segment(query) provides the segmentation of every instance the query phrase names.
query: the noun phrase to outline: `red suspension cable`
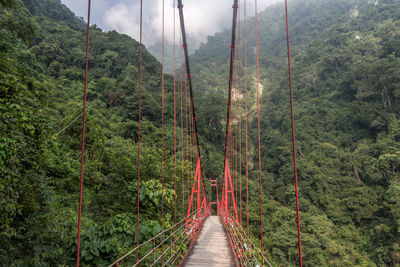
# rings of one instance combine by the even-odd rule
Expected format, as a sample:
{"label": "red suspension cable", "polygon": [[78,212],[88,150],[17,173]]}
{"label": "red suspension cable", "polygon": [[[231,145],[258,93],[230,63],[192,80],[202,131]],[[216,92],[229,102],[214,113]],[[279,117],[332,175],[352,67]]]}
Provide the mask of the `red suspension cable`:
{"label": "red suspension cable", "polygon": [[259,186],[260,192],[259,190],[260,212],[260,227],[261,249],[261,253],[263,253],[263,230],[262,209],[262,193],[261,172],[261,148],[260,127],[260,101],[259,80],[259,57],[258,36],[258,21],[257,4],[257,0],[255,0],[255,19],[256,41],[256,61],[257,83],[257,109],[258,131],[258,150],[259,172]]}
{"label": "red suspension cable", "polygon": [[[140,188],[140,152],[141,146],[140,148],[141,140],[141,97],[142,75],[142,28],[143,24],[142,22],[143,0],[140,0],[140,33],[139,54],[139,85],[138,114],[138,165],[137,186],[137,215],[136,236],[136,242],[137,248],[139,245],[139,217],[140,213],[139,208],[140,200],[139,196]],[[137,251],[137,260],[139,259],[138,250]]]}
{"label": "red suspension cable", "polygon": [[[164,216],[163,218],[164,212],[164,73],[165,43],[164,29],[165,11],[165,0],[162,0],[162,141],[161,162],[161,176],[162,188],[161,209],[161,224],[162,232],[164,229]],[[161,265],[163,261],[163,256],[161,259]],[[162,242],[164,238],[164,235],[162,235]]]}
{"label": "red suspension cable", "polygon": [[246,202],[247,232],[247,236],[249,236],[249,194],[248,187],[249,189],[248,182],[248,90],[247,85],[248,87],[247,80],[247,21],[246,0],[244,0],[244,38],[245,68],[245,147],[246,175]]}
{"label": "red suspension cable", "polygon": [[173,13],[173,43],[174,48],[173,49],[173,57],[174,57],[173,61],[173,65],[174,71],[173,76],[174,106],[174,186],[175,194],[174,198],[175,202],[174,209],[174,223],[178,222],[177,221],[177,193],[176,195],[177,188],[176,184],[177,168],[176,147],[176,48],[175,31],[176,27],[175,22],[175,7],[174,9],[175,4],[175,0],[174,0]]}
{"label": "red suspension cable", "polygon": [[237,181],[236,160],[236,122],[235,124],[236,112],[237,105],[236,98],[236,89],[237,75],[236,71],[237,61],[236,59],[237,53],[235,53],[234,66],[234,76],[233,81],[234,79],[234,83],[233,90],[234,88],[233,97],[233,105],[232,126],[232,134],[231,132],[232,140],[232,160],[231,167],[232,165],[231,171],[232,169],[233,183],[233,187],[235,191],[235,199],[237,199]]}
{"label": "red suspension cable", "polygon": [[[188,116],[189,130],[189,157],[190,167],[189,172],[190,184],[192,184],[193,172],[193,154],[192,137],[192,114],[189,112]],[[191,104],[189,100],[189,110],[191,109]]]}
{"label": "red suspension cable", "polygon": [[78,218],[78,224],[77,243],[76,262],[76,266],[79,267],[80,253],[80,240],[81,224],[82,204],[83,182],[84,161],[85,143],[86,118],[86,107],[87,93],[88,71],[88,64],[89,44],[90,26],[91,4],[91,0],[88,0],[88,20],[87,24],[86,45],[86,54],[85,75],[84,86],[83,109],[83,119],[82,134],[81,157],[80,181],[79,205]]}
{"label": "red suspension cable", "polygon": [[294,120],[293,96],[292,81],[291,61],[290,46],[289,26],[288,17],[288,9],[287,0],[285,0],[285,4],[286,26],[287,41],[288,61],[288,70],[289,80],[290,94],[291,116],[292,138],[293,154],[294,174],[295,182],[296,204],[297,223],[298,235],[298,239],[299,261],[299,266],[302,267],[302,259],[301,240],[300,217],[299,207],[298,184],[297,166],[296,157],[295,131]]}
{"label": "red suspension cable", "polygon": [[[181,130],[181,158],[181,169],[182,189],[182,213],[183,219],[185,216],[185,194],[184,173],[184,135],[183,128],[184,130],[183,119],[183,87],[182,66],[182,57],[181,48],[180,51],[179,55],[180,73],[180,88],[181,104],[180,109],[181,107],[181,124],[180,122]],[[182,44],[181,36],[180,37],[180,48]]]}
{"label": "red suspension cable", "polygon": [[[186,120],[186,125],[185,123],[186,133],[186,158],[187,164],[189,161],[189,140],[188,117],[188,98],[187,81],[187,77],[185,77],[185,102],[186,100],[185,110],[186,116],[185,114]],[[189,202],[190,197],[190,174],[187,174],[187,198],[188,202]],[[187,173],[188,172],[188,168],[186,167],[185,169]]]}
{"label": "red suspension cable", "polygon": [[191,113],[190,119],[191,117],[191,122],[190,127],[191,125],[191,132],[190,137],[191,143],[190,147],[191,151],[191,176],[189,177],[193,178],[193,183],[194,181],[194,173],[193,169],[194,161],[194,146],[193,148],[194,142],[193,134],[194,132],[194,126],[193,128],[194,123],[193,119],[193,115]]}
{"label": "red suspension cable", "polygon": [[[239,224],[242,225],[242,163],[242,149],[241,128],[241,78],[240,74],[241,66],[241,38],[240,17],[240,11],[241,9],[239,9],[238,31],[239,40],[238,43],[238,62],[239,60],[238,69],[238,113],[239,141],[239,206],[239,215],[240,213],[239,220]],[[237,197],[235,201],[238,201]],[[239,7],[240,8],[240,4]]]}
{"label": "red suspension cable", "polygon": [[[189,152],[188,159],[189,157],[189,162],[188,179],[188,185],[191,184],[192,184],[192,177],[193,179],[192,170],[192,163],[193,165],[192,158],[192,135],[191,137],[192,131],[192,125],[191,114],[192,113],[188,112],[188,134],[189,140],[188,144],[189,144],[188,150],[189,148]],[[191,106],[190,100],[188,103],[188,110],[190,110]],[[189,196],[190,194],[190,190],[188,190]]]}
{"label": "red suspension cable", "polygon": [[[236,119],[238,117],[237,112],[238,114],[238,106],[237,93],[237,89],[235,85],[235,108],[234,127],[234,151],[235,177],[235,192],[236,208],[237,210],[238,200],[237,202],[238,196],[238,148],[238,137],[237,133],[238,127]],[[237,78],[237,74],[235,70],[236,79]]]}

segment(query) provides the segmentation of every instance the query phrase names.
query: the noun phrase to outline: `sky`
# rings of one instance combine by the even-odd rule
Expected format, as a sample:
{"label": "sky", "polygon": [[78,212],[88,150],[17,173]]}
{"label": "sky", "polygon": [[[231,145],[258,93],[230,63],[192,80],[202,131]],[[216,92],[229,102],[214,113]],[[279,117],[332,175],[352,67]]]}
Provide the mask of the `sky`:
{"label": "sky", "polygon": [[[207,37],[227,28],[231,25],[232,19],[232,0],[183,0],[184,8],[185,24],[188,37],[192,40],[195,39],[197,44],[206,41]],[[139,0],[92,0],[91,17],[91,23],[97,25],[105,30],[115,30],[119,32],[130,36],[137,40],[139,39]],[[153,45],[161,39],[162,25],[162,0],[143,0],[143,42],[147,45]],[[176,32],[179,32],[178,10],[174,6],[174,0],[164,0],[165,18],[165,36],[168,41],[173,41],[173,31],[174,27],[173,18],[175,9],[176,23],[175,21]],[[87,16],[87,1],[81,0],[62,0],[77,16],[82,17],[86,20]],[[284,1],[282,0],[266,0],[262,1],[258,1],[258,11],[262,11],[268,6],[274,3]],[[254,0],[240,0],[243,6],[243,1],[246,1],[249,15],[254,14]]]}

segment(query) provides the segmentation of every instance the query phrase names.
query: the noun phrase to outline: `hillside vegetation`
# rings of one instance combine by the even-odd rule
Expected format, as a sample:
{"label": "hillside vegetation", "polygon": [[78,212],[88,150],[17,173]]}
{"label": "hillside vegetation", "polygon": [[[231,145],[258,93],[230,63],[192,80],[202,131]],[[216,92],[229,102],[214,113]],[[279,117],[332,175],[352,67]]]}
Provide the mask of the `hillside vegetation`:
{"label": "hillside vegetation", "polygon": [[[400,38],[399,34],[400,18],[400,3],[396,1],[310,1],[292,1],[289,6],[292,42],[295,100],[295,114],[299,163],[300,195],[304,260],[305,266],[399,266],[400,150],[400,67]],[[266,254],[279,266],[295,266],[298,261],[294,187],[292,164],[289,92],[287,73],[286,42],[283,5],[274,5],[261,14],[259,20],[260,43],[261,107],[261,129],[263,181],[264,244],[268,244]],[[200,125],[211,125],[200,133],[208,139],[218,140],[217,144],[223,144],[224,132],[210,130],[223,128],[229,59],[230,31],[215,34],[194,54],[193,72],[198,73],[195,87],[202,96],[199,107],[203,111]],[[255,61],[255,28],[253,18],[247,22],[247,39],[249,102],[250,165],[252,226],[254,237],[259,237],[258,216],[258,168],[257,145]],[[240,27],[242,34],[240,44],[241,94],[244,95],[244,60],[243,21]],[[209,106],[221,107],[211,113],[206,112]],[[242,113],[242,137],[244,118]],[[245,201],[245,190],[242,194]]]}
{"label": "hillside vegetation", "polygon": [[[0,264],[10,266],[72,266],[75,259],[81,135],[82,124],[81,120],[85,58],[86,25],[58,1],[49,0],[1,1],[0,108],[1,112],[0,163],[1,172],[0,187]],[[82,245],[81,256],[83,265],[105,265],[132,248],[135,243],[136,203],[138,108],[137,86],[139,50],[139,44],[127,36],[112,31],[106,33],[95,27],[91,28],[86,142]],[[161,230],[161,220],[159,216],[161,197],[160,169],[161,119],[161,64],[144,49],[143,60],[142,122],[142,165],[140,242],[145,241]],[[172,208],[175,193],[167,188],[164,192],[165,204],[165,227],[173,223]],[[165,157],[165,175],[168,188],[172,188],[173,158],[170,152]],[[172,79],[169,75],[165,80],[167,88],[171,88]],[[173,116],[169,105],[166,119],[170,120]],[[166,95],[170,102],[170,89]],[[171,131],[171,123],[165,130]],[[183,162],[186,173],[187,162]]]}
{"label": "hillside vegetation", "polygon": [[[396,0],[294,0],[289,2],[292,40],[296,123],[304,266],[400,266],[400,3]],[[85,56],[85,24],[57,0],[0,0],[0,233],[0,264],[7,266],[72,266],[75,258],[81,135],[81,121]],[[135,246],[137,179],[138,103],[138,73],[139,45],[137,41],[114,31],[106,32],[92,25],[90,40],[87,132],[81,256],[83,266],[104,266]],[[283,5],[273,5],[259,16],[261,82],[263,207],[265,255],[276,266],[296,266],[298,261],[294,190],[292,170],[289,102]],[[222,174],[230,34],[228,30],[211,37],[191,57],[204,171],[206,177],[218,177]],[[161,231],[160,205],[161,199],[161,64],[144,48],[142,101],[141,212],[140,239],[144,241]],[[248,18],[248,41],[249,105],[250,213],[251,235],[255,242],[259,242],[258,185],[257,121],[255,115],[255,50],[254,18]],[[174,183],[173,128],[173,78],[166,74],[166,125],[164,175],[166,186],[164,196],[165,228],[173,223]],[[240,92],[244,93],[243,20],[240,24],[241,37]],[[184,165],[185,177],[189,175],[191,163],[178,161],[178,168]],[[178,182],[177,199],[179,204],[182,190]],[[242,159],[242,180],[246,168]],[[178,140],[178,152],[183,148]]]}

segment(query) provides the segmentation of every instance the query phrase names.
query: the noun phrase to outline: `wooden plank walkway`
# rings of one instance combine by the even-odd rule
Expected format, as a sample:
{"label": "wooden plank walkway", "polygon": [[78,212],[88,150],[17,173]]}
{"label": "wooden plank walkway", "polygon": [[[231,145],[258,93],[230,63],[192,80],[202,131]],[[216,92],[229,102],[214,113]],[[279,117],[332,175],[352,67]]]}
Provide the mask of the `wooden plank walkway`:
{"label": "wooden plank walkway", "polygon": [[192,250],[183,265],[188,267],[193,266],[201,267],[204,266],[231,267],[235,267],[236,265],[232,251],[229,242],[227,234],[218,216],[211,216],[206,219]]}

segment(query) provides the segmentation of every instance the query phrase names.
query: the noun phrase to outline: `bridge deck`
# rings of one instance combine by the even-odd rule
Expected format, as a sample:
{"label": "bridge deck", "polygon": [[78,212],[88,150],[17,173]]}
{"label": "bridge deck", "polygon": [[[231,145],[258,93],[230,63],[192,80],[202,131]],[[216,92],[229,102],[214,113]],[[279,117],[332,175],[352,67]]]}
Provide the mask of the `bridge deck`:
{"label": "bridge deck", "polygon": [[204,223],[203,227],[199,234],[199,236],[195,243],[191,252],[183,265],[184,266],[199,266],[197,267],[206,266],[208,267],[213,266],[221,266],[232,267],[236,266],[234,258],[229,242],[227,234],[218,216],[209,216]]}

